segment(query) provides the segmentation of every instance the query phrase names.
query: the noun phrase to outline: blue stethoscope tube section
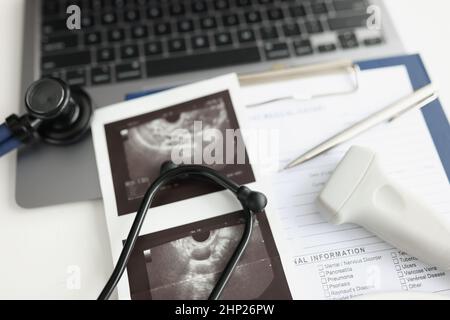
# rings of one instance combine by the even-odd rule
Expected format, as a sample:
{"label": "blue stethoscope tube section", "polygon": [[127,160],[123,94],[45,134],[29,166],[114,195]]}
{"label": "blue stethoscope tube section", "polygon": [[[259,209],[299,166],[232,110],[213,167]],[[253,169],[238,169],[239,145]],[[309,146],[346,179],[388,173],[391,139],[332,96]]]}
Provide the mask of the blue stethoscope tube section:
{"label": "blue stethoscope tube section", "polygon": [[1,143],[8,139],[12,136],[12,134],[10,130],[6,124],[2,124],[1,126],[0,124],[0,143]]}
{"label": "blue stethoscope tube section", "polygon": [[8,127],[4,124],[0,125],[0,157],[6,154],[15,149],[21,145],[21,141],[14,137]]}

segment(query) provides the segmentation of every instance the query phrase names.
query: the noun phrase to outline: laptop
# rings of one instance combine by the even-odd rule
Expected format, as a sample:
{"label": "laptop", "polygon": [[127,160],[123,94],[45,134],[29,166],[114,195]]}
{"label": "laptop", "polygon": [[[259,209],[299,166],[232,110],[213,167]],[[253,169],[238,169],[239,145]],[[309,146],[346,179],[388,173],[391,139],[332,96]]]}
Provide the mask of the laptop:
{"label": "laptop", "polygon": [[[33,80],[48,75],[59,77],[73,85],[83,86],[90,95],[96,108],[122,101],[132,94],[179,85],[231,72],[243,74],[268,70],[281,65],[288,67],[344,58],[359,60],[404,53],[404,50],[386,9],[381,0],[141,0],[27,0],[25,7],[22,95]],[[89,136],[81,142],[67,147],[58,147],[37,143],[18,152],[16,186],[16,200],[21,207],[28,208],[101,198],[92,142]],[[67,16],[66,9],[73,3],[81,8],[81,30],[69,30],[66,25]],[[374,23],[375,27],[368,27],[368,22]]]}

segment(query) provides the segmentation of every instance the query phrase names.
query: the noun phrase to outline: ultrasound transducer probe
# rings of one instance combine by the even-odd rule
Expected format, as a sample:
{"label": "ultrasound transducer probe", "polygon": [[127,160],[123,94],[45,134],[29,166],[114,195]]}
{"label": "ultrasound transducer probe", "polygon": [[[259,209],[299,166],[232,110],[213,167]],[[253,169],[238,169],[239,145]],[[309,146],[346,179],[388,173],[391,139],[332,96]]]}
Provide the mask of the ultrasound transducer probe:
{"label": "ultrasound transducer probe", "polygon": [[418,197],[399,185],[383,172],[379,164],[378,156],[369,149],[353,145],[341,161],[318,197],[317,202],[320,210],[329,221],[334,224],[354,223],[361,226],[397,248],[411,255],[428,264],[436,266],[442,270],[450,270],[450,223],[426,204]]}

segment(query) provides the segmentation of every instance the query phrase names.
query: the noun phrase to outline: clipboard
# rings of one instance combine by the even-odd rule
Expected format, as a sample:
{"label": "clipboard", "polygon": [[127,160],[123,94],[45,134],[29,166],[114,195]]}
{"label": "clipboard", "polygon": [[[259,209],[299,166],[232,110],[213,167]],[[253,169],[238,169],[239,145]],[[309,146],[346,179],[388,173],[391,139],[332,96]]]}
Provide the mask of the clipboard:
{"label": "clipboard", "polygon": [[[448,180],[450,184],[450,125],[439,99],[437,99],[422,109],[421,110],[435,146],[447,176]],[[431,82],[422,60],[419,54],[414,54],[387,58],[375,60],[363,61],[357,63],[362,71],[371,69],[403,65],[406,67],[413,89],[416,90],[426,85],[431,83]]]}
{"label": "clipboard", "polygon": [[[314,99],[329,96],[351,94],[358,90],[359,86],[358,73],[365,70],[403,65],[407,70],[413,89],[416,90],[426,85],[432,83],[430,79],[419,54],[413,54],[379,59],[353,62],[349,60],[342,60],[292,68],[271,70],[260,73],[247,74],[239,75],[239,79],[242,85],[257,84],[264,82],[272,82],[292,78],[305,77],[336,72],[346,72],[352,82],[352,87],[344,91],[329,92],[303,97],[305,99]],[[450,124],[438,98],[421,110],[444,169],[450,184]],[[159,92],[169,88],[161,88],[142,92],[131,93],[126,96],[126,100],[132,99]],[[252,106],[257,106],[279,100],[297,98],[293,96],[286,96],[264,101]]]}
{"label": "clipboard", "polygon": [[[326,92],[307,97],[307,99],[312,99],[335,95],[342,95],[354,93],[358,90],[359,86],[358,73],[365,70],[403,65],[407,70],[413,89],[416,90],[426,85],[431,83],[430,79],[427,73],[422,60],[419,54],[413,54],[372,60],[353,62],[346,60],[332,62],[302,67],[269,71],[262,73],[243,75],[239,76],[242,85],[252,84],[296,78],[335,72],[346,72],[350,78],[353,84],[349,90],[332,92]],[[450,124],[438,98],[423,108],[421,110],[435,146],[449,181],[450,183]],[[293,96],[279,97],[247,106],[254,107],[280,100],[289,99],[295,99],[294,95]]]}

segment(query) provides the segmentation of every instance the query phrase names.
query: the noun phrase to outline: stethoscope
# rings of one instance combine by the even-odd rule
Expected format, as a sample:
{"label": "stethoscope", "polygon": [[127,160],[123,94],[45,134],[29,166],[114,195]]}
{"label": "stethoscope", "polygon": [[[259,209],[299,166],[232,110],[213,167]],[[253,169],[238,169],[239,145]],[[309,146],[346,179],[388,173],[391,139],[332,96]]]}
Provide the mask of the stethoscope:
{"label": "stethoscope", "polygon": [[[91,99],[83,89],[70,86],[60,79],[48,77],[38,80],[31,84],[26,93],[25,98],[26,113],[22,116],[12,115],[7,118],[4,124],[0,125],[0,157],[24,144],[37,140],[54,145],[68,145],[80,141],[89,131],[93,110]],[[205,179],[231,191],[242,205],[245,222],[244,232],[239,242],[220,277],[210,294],[209,299],[219,299],[235,268],[250,241],[253,227],[254,214],[262,212],[267,204],[267,199],[264,194],[251,190],[247,187],[239,185],[219,172],[207,167],[199,165],[184,165],[178,166],[169,161],[162,164],[160,175],[151,185],[146,192],[132,225],[117,263],[107,283],[98,297],[99,300],[109,299],[125,270],[148,210],[161,187],[177,179],[184,180],[190,178]]]}
{"label": "stethoscope", "polygon": [[93,110],[91,100],[86,92],[78,87],[71,87],[61,80],[56,78],[43,78],[32,83],[25,95],[25,101],[26,113],[20,117],[15,114],[10,115],[6,120],[4,124],[0,125],[0,156],[23,145],[39,139],[47,143],[55,145],[67,145],[77,142],[83,138],[89,131]]}

